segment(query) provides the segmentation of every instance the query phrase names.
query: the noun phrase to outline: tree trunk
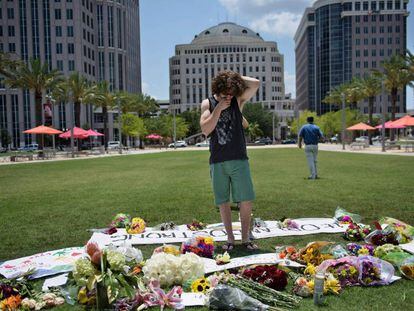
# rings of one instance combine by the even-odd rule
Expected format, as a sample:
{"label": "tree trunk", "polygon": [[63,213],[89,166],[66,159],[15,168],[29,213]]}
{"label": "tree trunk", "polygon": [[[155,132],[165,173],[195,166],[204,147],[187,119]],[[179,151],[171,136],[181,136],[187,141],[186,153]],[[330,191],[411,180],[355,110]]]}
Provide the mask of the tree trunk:
{"label": "tree trunk", "polygon": [[[373,113],[374,97],[372,96],[371,95],[368,99],[368,107],[369,121],[369,125],[372,126],[373,126]],[[372,145],[372,131],[368,131],[369,139],[369,144]]]}
{"label": "tree trunk", "polygon": [[109,133],[107,124],[108,120],[108,111],[106,106],[103,106],[102,109],[103,116],[104,134],[104,145],[105,151],[107,151],[108,143],[108,137]]}
{"label": "tree trunk", "polygon": [[75,126],[80,128],[81,126],[80,122],[81,110],[81,103],[79,101],[75,101],[77,102],[74,102],[74,106],[75,120]]}
{"label": "tree trunk", "polygon": [[[42,92],[35,91],[35,122],[36,126],[38,126],[42,125],[42,111],[43,113],[42,104]],[[36,135],[36,141],[42,151],[43,148],[43,143],[41,135]]]}
{"label": "tree trunk", "polygon": [[[396,105],[398,89],[394,88],[391,91],[391,106],[392,104],[391,111],[391,120],[394,121],[395,119],[396,109]],[[395,137],[395,133],[394,129],[390,129],[391,133],[390,141],[394,141]]]}

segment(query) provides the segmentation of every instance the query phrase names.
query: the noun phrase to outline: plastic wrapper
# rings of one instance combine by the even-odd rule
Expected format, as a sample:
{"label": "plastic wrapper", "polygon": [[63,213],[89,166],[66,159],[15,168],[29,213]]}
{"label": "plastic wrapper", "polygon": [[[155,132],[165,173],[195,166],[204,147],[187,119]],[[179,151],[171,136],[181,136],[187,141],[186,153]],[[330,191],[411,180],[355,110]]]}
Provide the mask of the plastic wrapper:
{"label": "plastic wrapper", "polygon": [[399,220],[394,218],[389,217],[385,217],[380,220],[380,222],[383,226],[385,224],[387,225],[395,231],[397,236],[397,240],[402,244],[410,242],[414,237],[414,227]]}
{"label": "plastic wrapper", "polygon": [[397,245],[399,244],[396,233],[392,228],[388,227],[382,230],[375,230],[365,237],[365,242],[371,244],[378,246],[380,246],[386,244],[392,244]]}
{"label": "plastic wrapper", "polygon": [[268,306],[255,299],[251,297],[241,290],[237,288],[226,286],[228,285],[218,284],[212,291],[209,296],[208,307],[214,310],[233,310],[254,311],[258,311],[267,310]]}
{"label": "plastic wrapper", "polygon": [[405,259],[412,257],[412,255],[405,252],[391,252],[382,257],[382,259],[392,264],[393,266],[398,267],[403,263]]}
{"label": "plastic wrapper", "polygon": [[385,245],[378,246],[375,250],[374,255],[379,258],[384,259],[385,256],[390,253],[394,253],[398,252],[402,253],[404,252],[401,247],[391,244],[383,244]]}
{"label": "plastic wrapper", "polygon": [[338,259],[325,260],[317,269],[319,271],[333,273],[335,277],[338,277],[341,284],[341,286],[348,286],[361,285],[365,286],[384,285],[390,284],[391,279],[394,275],[394,267],[389,263],[376,257],[368,256],[361,256],[357,257],[353,256],[349,256]]}
{"label": "plastic wrapper", "polygon": [[332,246],[328,248],[329,253],[333,255],[334,259],[337,259],[348,256],[348,254],[346,250],[343,246],[338,244],[339,245],[332,245]]}
{"label": "plastic wrapper", "polygon": [[410,280],[414,280],[414,256],[409,256],[411,257],[406,258],[399,267],[399,269],[402,275],[406,278]]}
{"label": "plastic wrapper", "polygon": [[338,206],[335,211],[335,215],[334,218],[340,223],[348,224],[352,222],[356,223],[360,223],[362,219],[362,217],[361,216],[357,214],[351,213],[342,208]]}

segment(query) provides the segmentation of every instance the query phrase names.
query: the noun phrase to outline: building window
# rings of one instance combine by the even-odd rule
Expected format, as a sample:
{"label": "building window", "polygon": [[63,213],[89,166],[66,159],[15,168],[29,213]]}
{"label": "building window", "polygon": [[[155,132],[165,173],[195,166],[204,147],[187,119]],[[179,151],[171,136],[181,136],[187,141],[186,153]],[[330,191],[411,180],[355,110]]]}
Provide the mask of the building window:
{"label": "building window", "polygon": [[61,20],[61,9],[55,9],[55,19],[57,20]]}
{"label": "building window", "polygon": [[107,8],[108,18],[108,46],[110,47],[114,47],[114,32],[113,13],[113,8],[112,6],[108,6]]}
{"label": "building window", "polygon": [[56,54],[62,54],[63,50],[62,43],[57,43],[56,46]]}
{"label": "building window", "polygon": [[55,29],[56,37],[61,37],[62,35],[62,27],[60,26],[56,26]]}
{"label": "building window", "polygon": [[368,11],[369,7],[369,5],[368,1],[364,1],[363,4],[363,9],[364,11]]}
{"label": "building window", "polygon": [[380,10],[384,10],[385,8],[385,2],[384,1],[380,1],[379,4],[379,8]]}
{"label": "building window", "polygon": [[8,29],[8,36],[10,37],[14,37],[15,35],[15,30],[14,26],[10,26],[9,24]]}
{"label": "building window", "polygon": [[387,1],[387,10],[392,10],[393,6],[393,1]]}
{"label": "building window", "polygon": [[9,51],[10,53],[14,53],[16,50],[15,43],[9,43]]}
{"label": "building window", "polygon": [[68,67],[69,71],[74,71],[75,69],[75,61],[73,60],[69,60],[68,63]]}
{"label": "building window", "polygon": [[396,32],[399,33],[400,33],[400,27],[398,24],[395,29]]}
{"label": "building window", "polygon": [[67,36],[69,37],[73,37],[74,35],[74,33],[73,26],[67,26]]}
{"label": "building window", "polygon": [[7,8],[7,15],[8,19],[14,19],[14,8]]}
{"label": "building window", "polygon": [[73,18],[73,10],[71,9],[67,9],[66,12],[66,16],[67,20],[72,20]]}
{"label": "building window", "polygon": [[72,43],[68,43],[68,54],[74,54],[74,44]]}
{"label": "building window", "polygon": [[361,9],[361,3],[359,2],[355,2],[355,9],[356,11],[360,11]]}
{"label": "building window", "polygon": [[59,71],[63,71],[63,60],[57,60],[57,68]]}
{"label": "building window", "polygon": [[109,84],[110,91],[113,91],[115,86],[115,57],[113,52],[109,52],[109,78],[110,86]]}

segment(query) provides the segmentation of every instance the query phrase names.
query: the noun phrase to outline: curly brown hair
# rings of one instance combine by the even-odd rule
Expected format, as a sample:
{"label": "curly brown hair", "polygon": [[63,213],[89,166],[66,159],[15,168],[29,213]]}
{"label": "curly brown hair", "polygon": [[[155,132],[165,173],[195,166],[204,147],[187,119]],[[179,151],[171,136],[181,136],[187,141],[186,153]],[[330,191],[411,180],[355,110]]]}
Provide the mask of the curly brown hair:
{"label": "curly brown hair", "polygon": [[239,97],[247,88],[246,82],[242,79],[241,75],[235,72],[229,70],[225,70],[220,72],[212,81],[212,90],[213,94],[230,94],[234,96]]}

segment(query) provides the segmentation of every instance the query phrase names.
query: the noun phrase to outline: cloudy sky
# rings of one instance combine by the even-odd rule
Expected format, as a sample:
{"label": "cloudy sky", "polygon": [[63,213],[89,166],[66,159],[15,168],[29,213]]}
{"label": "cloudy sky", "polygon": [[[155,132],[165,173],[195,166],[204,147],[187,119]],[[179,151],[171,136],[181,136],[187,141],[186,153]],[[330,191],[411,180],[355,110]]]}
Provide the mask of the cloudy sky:
{"label": "cloudy sky", "polygon": [[[169,99],[169,75],[168,58],[174,55],[174,49],[176,44],[189,44],[195,35],[210,27],[222,22],[234,22],[240,25],[246,26],[259,33],[267,41],[276,41],[280,52],[285,56],[285,78],[286,92],[295,95],[295,67],[294,44],[293,38],[305,8],[312,4],[315,0],[140,0],[141,28],[142,78],[144,92],[158,99]],[[408,48],[414,52],[414,17],[410,15],[408,27]],[[409,89],[408,107],[414,109],[413,89]],[[414,1],[410,1],[408,9],[414,13]]]}

